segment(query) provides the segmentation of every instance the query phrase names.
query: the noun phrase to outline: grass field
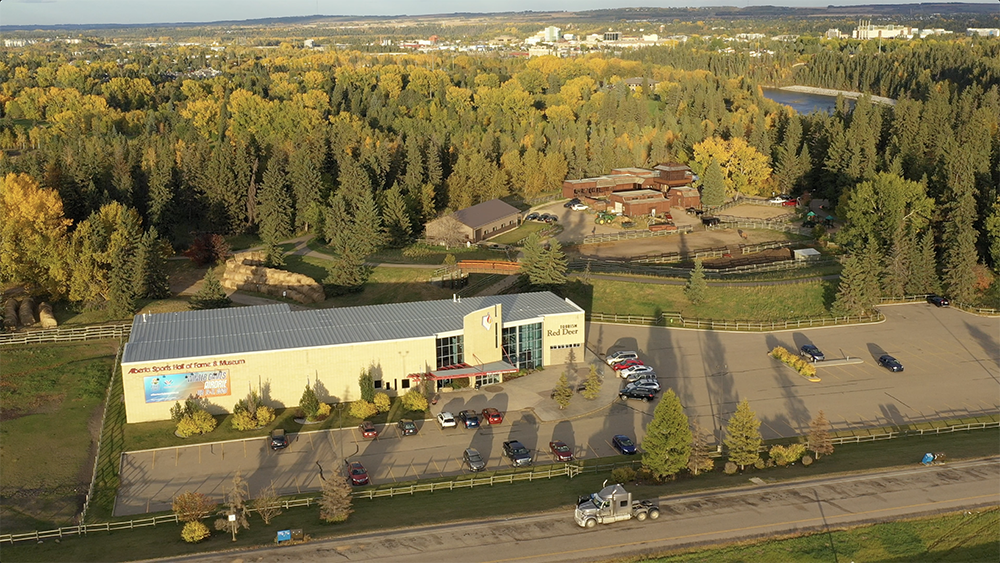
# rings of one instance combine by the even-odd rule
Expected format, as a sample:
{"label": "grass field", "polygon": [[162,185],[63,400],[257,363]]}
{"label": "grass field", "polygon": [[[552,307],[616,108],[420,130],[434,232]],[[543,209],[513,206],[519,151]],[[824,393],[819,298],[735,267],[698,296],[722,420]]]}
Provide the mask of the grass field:
{"label": "grass field", "polygon": [[773,321],[829,316],[828,306],[836,287],[836,280],[752,287],[708,287],[705,301],[698,305],[692,305],[684,295],[684,286],[599,279],[591,279],[589,285],[582,282],[567,284],[565,295],[589,311],[594,312],[655,316],[660,312],[679,312],[684,316],[690,318]]}
{"label": "grass field", "polygon": [[731,546],[678,553],[662,557],[637,559],[630,561],[652,563],[725,563],[793,561],[799,563],[824,563],[832,561],[863,561],[873,563],[891,563],[907,561],[970,562],[992,563],[1000,560],[1000,509],[994,508],[923,518],[897,521],[811,534],[804,536],[743,543]]}
{"label": "grass field", "polygon": [[[0,513],[4,528],[33,527],[39,522],[69,524],[77,509],[77,487],[89,484],[92,466],[90,456],[92,431],[96,432],[106,388],[114,360],[117,343],[113,340],[61,345],[36,345],[4,349],[0,385],[0,417],[3,421],[0,431]],[[13,491],[19,491],[21,496],[13,497]]]}

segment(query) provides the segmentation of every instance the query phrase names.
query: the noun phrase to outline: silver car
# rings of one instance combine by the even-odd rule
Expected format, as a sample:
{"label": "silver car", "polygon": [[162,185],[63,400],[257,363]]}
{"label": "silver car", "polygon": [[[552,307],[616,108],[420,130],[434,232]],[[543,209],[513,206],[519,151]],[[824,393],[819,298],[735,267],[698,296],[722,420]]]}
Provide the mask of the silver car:
{"label": "silver car", "polygon": [[487,467],[485,461],[477,450],[473,448],[468,448],[464,450],[463,458],[465,463],[469,466],[470,470],[478,472],[483,470]]}
{"label": "silver car", "polygon": [[639,381],[650,380],[655,381],[657,380],[657,376],[655,372],[640,372],[638,373],[634,373],[625,378],[626,383],[631,383]]}
{"label": "silver car", "polygon": [[658,381],[654,380],[642,380],[627,384],[624,389],[640,389],[652,391],[656,392],[660,391],[660,387]]}

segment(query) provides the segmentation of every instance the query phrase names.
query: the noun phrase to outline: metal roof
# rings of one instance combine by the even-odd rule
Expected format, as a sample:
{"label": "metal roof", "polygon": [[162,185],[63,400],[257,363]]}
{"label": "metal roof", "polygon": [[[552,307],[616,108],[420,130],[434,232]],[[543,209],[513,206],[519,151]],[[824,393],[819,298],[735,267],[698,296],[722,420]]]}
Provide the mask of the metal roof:
{"label": "metal roof", "polygon": [[493,199],[455,212],[453,215],[458,221],[473,229],[482,227],[494,222],[521,213],[518,209],[498,199]]}
{"label": "metal roof", "polygon": [[130,338],[123,353],[122,363],[129,363],[327,346],[355,343],[432,337],[438,334],[463,330],[463,317],[474,311],[500,303],[504,323],[513,323],[555,314],[582,312],[578,306],[549,292],[463,298],[457,301],[444,300],[326,309],[294,311],[286,304],[141,315],[134,317]]}

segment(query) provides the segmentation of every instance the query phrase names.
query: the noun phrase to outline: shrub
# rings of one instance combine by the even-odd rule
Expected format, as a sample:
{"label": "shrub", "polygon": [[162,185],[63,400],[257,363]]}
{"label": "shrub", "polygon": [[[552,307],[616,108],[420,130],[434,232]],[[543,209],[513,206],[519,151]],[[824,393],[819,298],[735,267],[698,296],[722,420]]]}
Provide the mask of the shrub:
{"label": "shrub", "polygon": [[329,417],[332,411],[332,405],[325,403],[320,403],[319,407],[315,415],[315,420],[324,420]]}
{"label": "shrub", "polygon": [[215,429],[217,422],[207,411],[199,410],[192,415],[185,415],[178,424],[176,430],[177,434],[183,437],[189,437],[198,434],[204,434],[210,432]]}
{"label": "shrub", "polygon": [[402,400],[404,408],[408,411],[425,411],[429,408],[428,399],[415,389],[411,389],[407,393],[403,395]]}
{"label": "shrub", "polygon": [[240,431],[245,431],[257,428],[257,422],[253,414],[244,410],[245,411],[238,412],[233,415],[231,420],[233,429]]}
{"label": "shrub", "polygon": [[182,406],[180,402],[175,402],[175,405],[171,407],[170,411],[171,419],[174,423],[179,423],[183,418],[186,413],[184,406]]}
{"label": "shrub", "polygon": [[804,444],[797,443],[787,446],[776,445],[771,447],[770,452],[770,456],[778,466],[784,466],[798,461],[805,453],[806,449]]}
{"label": "shrub", "polygon": [[204,524],[199,521],[192,521],[185,524],[182,530],[181,536],[183,540],[189,543],[196,543],[206,538],[210,535],[210,531]]}
{"label": "shrub", "polygon": [[362,400],[352,402],[349,413],[353,418],[366,419],[375,415],[378,411],[374,403]]}
{"label": "shrub", "polygon": [[256,412],[256,419],[258,427],[265,427],[275,420],[275,413],[273,408],[266,406],[259,406]]}
{"label": "shrub", "polygon": [[378,413],[384,413],[389,411],[391,407],[391,401],[388,395],[384,392],[380,392],[375,395],[373,402],[375,406]]}
{"label": "shrub", "polygon": [[637,474],[636,470],[628,466],[615,468],[611,473],[611,480],[617,483],[624,483],[634,481]]}
{"label": "shrub", "polygon": [[754,467],[759,470],[760,469],[764,469],[766,465],[764,460],[760,458],[758,458],[753,464]]}
{"label": "shrub", "polygon": [[801,458],[801,461],[804,466],[808,466],[812,464],[813,460],[811,456],[806,455]]}
{"label": "shrub", "polygon": [[816,376],[816,370],[815,366],[796,355],[790,353],[785,347],[777,346],[768,354],[791,367],[805,377],[812,378]]}
{"label": "shrub", "polygon": [[737,471],[737,466],[734,462],[728,461],[727,462],[724,467],[724,473],[728,475],[734,475]]}

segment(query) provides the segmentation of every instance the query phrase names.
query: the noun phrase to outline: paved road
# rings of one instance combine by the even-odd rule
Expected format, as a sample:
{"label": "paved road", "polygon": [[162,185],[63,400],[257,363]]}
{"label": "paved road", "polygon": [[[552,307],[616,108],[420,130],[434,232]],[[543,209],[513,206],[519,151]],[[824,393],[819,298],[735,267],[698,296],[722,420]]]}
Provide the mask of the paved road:
{"label": "paved road", "polygon": [[826,478],[704,494],[661,498],[662,517],[657,521],[616,523],[587,530],[575,526],[570,505],[563,511],[501,520],[440,525],[358,535],[299,545],[242,552],[189,557],[176,560],[216,563],[287,562],[351,561],[417,563],[431,561],[547,563],[602,560],[704,543],[721,543],[860,523],[889,520],[905,516],[975,508],[1000,504],[1000,458],[834,478]]}

